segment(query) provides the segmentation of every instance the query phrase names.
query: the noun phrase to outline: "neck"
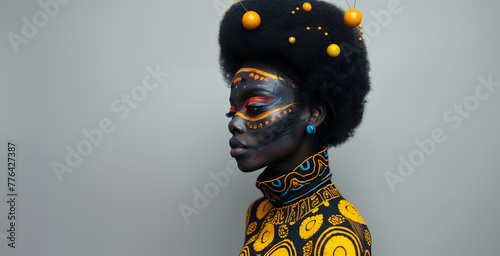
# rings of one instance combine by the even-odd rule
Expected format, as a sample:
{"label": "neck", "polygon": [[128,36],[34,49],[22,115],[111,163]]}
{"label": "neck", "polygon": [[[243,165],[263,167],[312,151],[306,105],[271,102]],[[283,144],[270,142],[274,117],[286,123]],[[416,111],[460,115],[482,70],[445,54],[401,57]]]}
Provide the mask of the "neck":
{"label": "neck", "polygon": [[270,165],[270,169],[274,170],[274,175],[282,175],[288,173],[292,171],[300,164],[306,159],[321,150],[320,148],[314,149],[312,145],[313,145],[311,140],[309,143],[305,142],[310,146],[302,146],[297,149],[294,153],[278,162],[276,162]]}
{"label": "neck", "polygon": [[264,171],[257,179],[257,186],[274,206],[280,206],[289,204],[312,193],[318,189],[329,184],[331,176],[329,169],[327,148],[322,148],[322,150],[315,154],[310,154],[308,158],[296,164],[294,168],[289,168],[293,170],[286,172],[274,169],[274,165],[267,168]]}

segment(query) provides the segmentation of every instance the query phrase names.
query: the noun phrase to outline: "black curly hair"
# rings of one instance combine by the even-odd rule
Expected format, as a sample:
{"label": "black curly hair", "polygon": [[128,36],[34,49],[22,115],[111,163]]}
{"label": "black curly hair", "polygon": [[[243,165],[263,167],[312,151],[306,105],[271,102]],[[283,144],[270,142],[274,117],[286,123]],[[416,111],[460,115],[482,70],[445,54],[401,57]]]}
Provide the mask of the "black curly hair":
{"label": "black curly hair", "polygon": [[[324,106],[327,111],[325,120],[317,129],[316,144],[327,147],[340,145],[353,136],[355,128],[360,124],[363,116],[366,94],[370,91],[369,68],[366,47],[357,28],[353,29],[346,26],[343,19],[345,12],[330,3],[314,0],[303,1],[291,0],[247,0],[241,2],[248,10],[257,12],[262,20],[260,26],[254,30],[246,30],[242,23],[242,18],[246,11],[239,3],[235,3],[228,11],[221,22],[219,34],[220,56],[220,65],[225,80],[230,84],[234,75],[245,61],[253,59],[260,60],[278,69],[299,84],[299,91],[298,100],[301,104],[313,107]],[[326,50],[330,43],[339,45],[341,51],[340,55],[334,58],[328,56]],[[309,12],[302,11],[302,4],[306,2],[310,3],[313,9]],[[289,37],[294,37],[297,41],[293,44],[289,43]]]}

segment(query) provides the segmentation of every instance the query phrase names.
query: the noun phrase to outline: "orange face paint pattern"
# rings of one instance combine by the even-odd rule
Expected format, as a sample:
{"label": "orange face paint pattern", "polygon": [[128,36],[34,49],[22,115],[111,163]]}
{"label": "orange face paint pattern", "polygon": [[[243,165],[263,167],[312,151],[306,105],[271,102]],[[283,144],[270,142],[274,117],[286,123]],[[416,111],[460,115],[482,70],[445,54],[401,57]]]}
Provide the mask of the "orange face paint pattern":
{"label": "orange face paint pattern", "polygon": [[[258,110],[273,103],[274,99],[267,96],[260,95],[258,96],[254,96],[247,99],[239,111],[235,105],[232,105],[227,117],[233,117],[237,116],[240,117],[246,121],[246,126],[250,129],[256,130],[262,128],[263,128],[276,122],[290,114],[297,103],[292,103],[275,107],[264,112]],[[277,76],[255,68],[242,68],[237,72],[233,81],[233,86],[238,87],[250,83],[256,83],[254,81],[268,82],[272,80],[278,80],[275,82],[288,81],[281,77]],[[289,86],[293,88],[298,88],[295,84],[288,83]]]}
{"label": "orange face paint pattern", "polygon": [[[286,114],[292,113],[292,109],[291,108],[297,103],[291,103],[291,104],[275,108],[268,111],[255,117],[252,117],[238,111],[235,115],[247,120],[246,124],[248,128],[253,129],[263,128],[265,126],[269,125],[274,122],[286,116]],[[283,115],[276,113],[281,113],[282,110],[285,110]]]}
{"label": "orange face paint pattern", "polygon": [[[241,68],[235,75],[236,78],[233,80],[233,84],[237,82],[242,80],[242,77],[236,77],[241,73],[249,73],[247,75],[255,80],[268,81],[271,79],[277,80],[286,81],[285,78],[271,74],[261,70],[253,68]],[[289,85],[293,88],[297,88],[297,85],[293,84]]]}

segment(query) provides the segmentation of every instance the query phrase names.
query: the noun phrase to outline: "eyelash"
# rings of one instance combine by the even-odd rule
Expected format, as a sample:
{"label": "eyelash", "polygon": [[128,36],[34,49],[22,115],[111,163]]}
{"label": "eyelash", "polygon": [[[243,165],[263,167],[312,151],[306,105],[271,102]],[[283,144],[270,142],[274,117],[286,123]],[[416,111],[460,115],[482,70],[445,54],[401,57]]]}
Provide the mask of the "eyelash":
{"label": "eyelash", "polygon": [[233,107],[232,105],[229,112],[225,114],[226,116],[226,117],[230,118],[234,117],[237,112],[236,109],[236,108],[233,104]]}
{"label": "eyelash", "polygon": [[254,105],[247,106],[247,111],[251,112],[256,111],[257,111],[262,107],[266,105],[262,104],[252,104]]}

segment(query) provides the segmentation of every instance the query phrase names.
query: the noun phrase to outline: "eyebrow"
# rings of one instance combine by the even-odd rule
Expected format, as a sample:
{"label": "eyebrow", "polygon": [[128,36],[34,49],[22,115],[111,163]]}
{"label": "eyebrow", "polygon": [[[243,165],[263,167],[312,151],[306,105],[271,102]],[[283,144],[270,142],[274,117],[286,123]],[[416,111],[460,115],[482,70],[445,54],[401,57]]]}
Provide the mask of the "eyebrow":
{"label": "eyebrow", "polygon": [[250,89],[243,88],[241,92],[241,96],[243,97],[247,97],[248,94],[256,94],[264,92],[271,93],[272,95],[273,91],[267,89],[262,87],[258,86],[258,84],[256,85],[249,88]]}

